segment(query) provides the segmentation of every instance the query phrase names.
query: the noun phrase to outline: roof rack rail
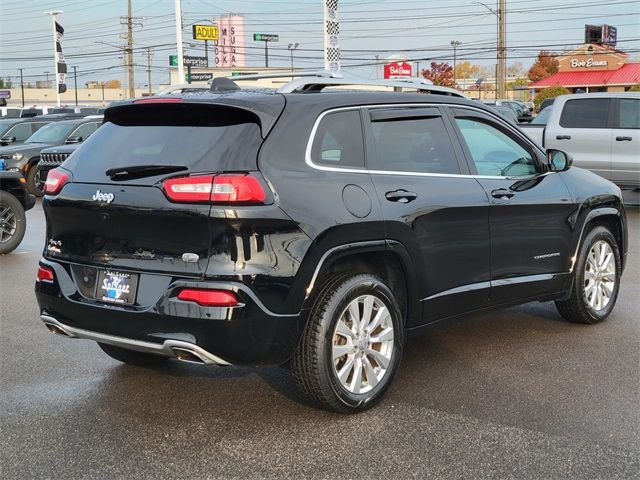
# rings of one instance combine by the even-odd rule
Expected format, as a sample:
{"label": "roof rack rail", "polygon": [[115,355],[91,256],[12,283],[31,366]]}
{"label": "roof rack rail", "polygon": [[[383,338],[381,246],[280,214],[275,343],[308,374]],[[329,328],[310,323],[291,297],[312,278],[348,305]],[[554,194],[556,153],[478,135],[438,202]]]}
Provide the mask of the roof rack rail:
{"label": "roof rack rail", "polygon": [[281,87],[276,91],[279,93],[293,93],[318,92],[329,86],[375,86],[392,87],[395,89],[414,89],[427,91],[431,93],[455,96],[465,98],[461,92],[452,88],[433,85],[430,81],[410,78],[404,79],[382,80],[373,80],[352,78],[326,77],[321,78],[316,77],[316,79],[310,78],[302,78],[291,81]]}
{"label": "roof rack rail", "polygon": [[342,78],[341,74],[334,72],[327,71],[321,70],[323,71],[288,71],[269,73],[239,75],[224,77],[233,81],[242,80],[269,79],[303,77],[334,78]]}

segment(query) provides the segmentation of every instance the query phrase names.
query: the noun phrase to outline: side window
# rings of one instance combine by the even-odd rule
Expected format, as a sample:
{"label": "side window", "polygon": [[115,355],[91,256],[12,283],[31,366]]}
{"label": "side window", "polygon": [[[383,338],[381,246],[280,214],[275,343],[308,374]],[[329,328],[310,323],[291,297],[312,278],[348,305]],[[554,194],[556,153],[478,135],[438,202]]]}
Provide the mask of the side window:
{"label": "side window", "polygon": [[460,170],[451,141],[441,117],[415,118],[399,118],[377,121],[372,121],[371,126],[378,162],[378,168],[389,171],[450,174],[459,174]]}
{"label": "side window", "polygon": [[83,141],[87,139],[92,133],[96,131],[98,127],[98,123],[87,123],[77,128],[69,137],[81,137]]}
{"label": "side window", "polygon": [[619,124],[619,128],[624,129],[640,129],[640,100],[636,99],[619,99],[619,106],[620,113]]}
{"label": "side window", "polygon": [[318,126],[313,142],[311,153],[311,158],[315,164],[338,167],[356,167],[363,168],[365,164],[364,157],[364,143],[359,110],[349,110],[330,113],[324,116]]}
{"label": "side window", "polygon": [[456,118],[456,122],[460,130],[476,167],[479,175],[494,176],[521,176],[535,174],[538,169],[537,164],[532,154],[507,135],[491,125],[480,120],[469,118]]}
{"label": "side window", "polygon": [[611,100],[607,98],[600,98],[586,99],[582,99],[568,100],[564,105],[560,120],[560,125],[565,128],[608,128],[608,120]]}
{"label": "side window", "polygon": [[23,142],[32,135],[31,125],[28,123],[20,123],[11,128],[6,134],[5,136],[11,137],[15,137],[17,142]]}

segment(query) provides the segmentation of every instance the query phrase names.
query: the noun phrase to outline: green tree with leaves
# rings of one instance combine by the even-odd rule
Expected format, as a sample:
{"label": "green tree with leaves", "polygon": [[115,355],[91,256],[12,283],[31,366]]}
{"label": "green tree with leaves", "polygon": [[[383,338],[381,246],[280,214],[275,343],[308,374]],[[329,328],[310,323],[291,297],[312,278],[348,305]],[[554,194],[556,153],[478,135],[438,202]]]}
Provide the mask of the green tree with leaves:
{"label": "green tree with leaves", "polygon": [[548,87],[538,92],[533,101],[537,111],[541,102],[545,99],[550,98],[554,98],[560,95],[572,93],[566,88],[561,86],[551,86],[553,87]]}
{"label": "green tree with leaves", "polygon": [[0,88],[12,88],[13,86],[11,79],[8,76],[5,80],[3,77],[0,77]]}

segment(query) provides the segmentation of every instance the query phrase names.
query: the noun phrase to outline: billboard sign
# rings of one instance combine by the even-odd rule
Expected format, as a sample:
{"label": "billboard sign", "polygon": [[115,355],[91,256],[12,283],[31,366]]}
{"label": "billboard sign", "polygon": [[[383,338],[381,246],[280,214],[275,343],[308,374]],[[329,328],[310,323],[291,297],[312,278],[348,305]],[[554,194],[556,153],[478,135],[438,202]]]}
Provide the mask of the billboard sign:
{"label": "billboard sign", "polygon": [[384,67],[384,79],[412,78],[412,67],[410,63],[404,62],[393,62],[395,63],[385,64]]}
{"label": "billboard sign", "polygon": [[244,16],[231,14],[216,17],[215,22],[219,28],[219,37],[215,49],[215,66],[224,68],[243,67],[245,63],[244,25]]}
{"label": "billboard sign", "polygon": [[615,46],[617,43],[617,28],[609,25],[604,24],[602,27],[602,43],[606,45]]}
{"label": "billboard sign", "polygon": [[193,25],[192,31],[193,35],[193,39],[198,40],[213,41],[217,41],[219,38],[219,30],[218,26],[214,25]]}

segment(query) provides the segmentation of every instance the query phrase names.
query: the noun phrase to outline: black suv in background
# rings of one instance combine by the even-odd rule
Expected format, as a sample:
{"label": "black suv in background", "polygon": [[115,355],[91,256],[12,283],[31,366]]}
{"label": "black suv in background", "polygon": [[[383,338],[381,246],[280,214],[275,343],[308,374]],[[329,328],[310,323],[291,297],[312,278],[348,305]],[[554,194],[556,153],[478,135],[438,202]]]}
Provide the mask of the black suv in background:
{"label": "black suv in background", "polygon": [[61,120],[54,115],[50,116],[59,120],[48,124],[41,128],[26,140],[22,145],[0,147],[0,159],[5,160],[7,170],[21,172],[27,181],[26,185],[29,192],[37,196],[42,196],[42,190],[43,182],[40,177],[37,165],[40,159],[40,153],[43,148],[66,144],[80,143],[87,139],[101,124],[102,119],[90,118],[81,118],[66,120]]}
{"label": "black suv in background", "polygon": [[245,92],[230,82],[212,82],[214,91],[132,100],[107,109],[103,126],[47,178],[43,202],[48,232],[35,288],[43,322],[53,333],[97,341],[104,352],[121,361],[142,366],[175,358],[189,362],[223,365],[290,365],[300,390],[315,404],[340,413],[367,409],[382,397],[397,372],[406,337],[439,320],[532,301],[553,301],[568,321],[590,323],[604,321],[615,305],[627,251],[627,229],[621,193],[615,185],[587,171],[571,167],[571,158],[558,150],[541,151],[520,130],[491,109],[434,87],[432,93],[323,92],[324,87],[342,84],[338,79],[297,79],[272,94]]}

